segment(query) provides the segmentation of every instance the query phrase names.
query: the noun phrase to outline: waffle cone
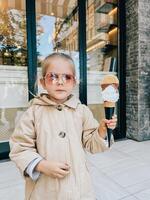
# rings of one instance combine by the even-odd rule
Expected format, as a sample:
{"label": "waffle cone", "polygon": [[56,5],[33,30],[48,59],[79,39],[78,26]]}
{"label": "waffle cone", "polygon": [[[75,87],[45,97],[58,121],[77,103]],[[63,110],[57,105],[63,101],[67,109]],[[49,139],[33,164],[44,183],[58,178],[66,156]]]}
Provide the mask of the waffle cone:
{"label": "waffle cone", "polygon": [[105,101],[104,103],[104,107],[109,107],[107,108],[115,107],[115,102],[111,102]]}

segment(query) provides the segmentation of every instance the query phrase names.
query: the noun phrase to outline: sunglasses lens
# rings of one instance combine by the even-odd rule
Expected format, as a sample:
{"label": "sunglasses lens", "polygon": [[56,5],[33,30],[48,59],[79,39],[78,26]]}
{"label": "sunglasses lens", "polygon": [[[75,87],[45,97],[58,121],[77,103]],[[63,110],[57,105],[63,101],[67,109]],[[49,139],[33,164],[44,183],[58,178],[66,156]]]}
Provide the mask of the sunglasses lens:
{"label": "sunglasses lens", "polygon": [[58,80],[58,78],[59,78],[57,74],[54,73],[50,73],[49,75],[49,79],[52,81]]}
{"label": "sunglasses lens", "polygon": [[57,74],[53,73],[48,73],[48,75],[47,73],[45,77],[46,81],[49,81],[47,82],[51,83],[55,81],[57,81],[58,77]]}
{"label": "sunglasses lens", "polygon": [[67,83],[72,82],[74,80],[74,76],[69,74],[63,74],[63,77],[62,75],[63,80]]}
{"label": "sunglasses lens", "polygon": [[45,77],[45,78],[49,83],[50,84],[59,83],[57,82],[61,81],[64,83],[62,84],[71,83],[74,81],[74,76],[70,74],[60,74],[52,73],[48,73]]}
{"label": "sunglasses lens", "polygon": [[68,80],[72,80],[73,78],[73,76],[68,74],[65,74],[65,79]]}

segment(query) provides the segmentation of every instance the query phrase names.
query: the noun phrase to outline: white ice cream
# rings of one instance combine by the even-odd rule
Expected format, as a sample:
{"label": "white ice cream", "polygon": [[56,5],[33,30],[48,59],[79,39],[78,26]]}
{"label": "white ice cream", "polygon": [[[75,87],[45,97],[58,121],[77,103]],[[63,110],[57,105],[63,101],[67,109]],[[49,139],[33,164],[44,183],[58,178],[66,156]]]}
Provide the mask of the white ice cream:
{"label": "white ice cream", "polygon": [[103,101],[112,102],[117,102],[119,98],[119,93],[118,89],[115,88],[111,85],[109,85],[109,86],[105,88],[102,92],[102,97]]}

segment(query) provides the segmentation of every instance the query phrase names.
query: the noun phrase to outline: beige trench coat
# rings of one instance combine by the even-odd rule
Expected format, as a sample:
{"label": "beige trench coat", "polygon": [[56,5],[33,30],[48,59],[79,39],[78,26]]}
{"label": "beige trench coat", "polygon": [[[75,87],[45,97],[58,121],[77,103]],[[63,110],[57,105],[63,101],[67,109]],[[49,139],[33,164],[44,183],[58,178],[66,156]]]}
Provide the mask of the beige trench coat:
{"label": "beige trench coat", "polygon": [[[94,119],[92,114],[88,107],[82,104],[73,96],[63,104],[58,105],[50,100],[46,94],[42,94],[41,96],[34,99],[31,105],[22,116],[10,140],[10,145],[11,149],[10,156],[11,160],[15,162],[25,179],[26,185],[26,193],[25,191],[26,200],[42,200],[40,199],[49,200],[94,200],[89,173],[86,163],[84,148],[91,153],[101,152],[107,149],[104,140],[98,135],[98,122]],[[34,181],[24,173],[29,163],[40,156],[47,160],[60,161],[67,163],[71,166],[70,173],[69,175],[62,179],[55,179],[41,174],[38,180]]]}

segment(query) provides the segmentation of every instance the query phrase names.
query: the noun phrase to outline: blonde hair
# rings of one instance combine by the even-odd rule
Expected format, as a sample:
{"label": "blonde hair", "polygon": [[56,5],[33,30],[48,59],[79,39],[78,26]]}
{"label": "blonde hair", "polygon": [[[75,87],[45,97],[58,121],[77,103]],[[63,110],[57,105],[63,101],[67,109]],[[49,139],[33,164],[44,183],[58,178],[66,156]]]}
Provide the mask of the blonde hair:
{"label": "blonde hair", "polygon": [[62,53],[56,52],[54,53],[53,53],[49,55],[43,60],[42,65],[42,76],[45,77],[47,70],[50,65],[50,63],[51,59],[56,57],[56,58],[58,57],[66,60],[71,63],[70,64],[70,65],[72,68],[74,76],[76,74],[75,71],[75,65],[73,60],[69,55]]}

